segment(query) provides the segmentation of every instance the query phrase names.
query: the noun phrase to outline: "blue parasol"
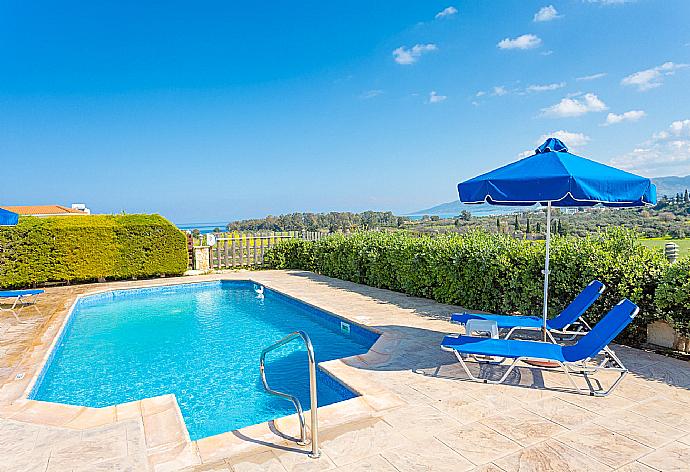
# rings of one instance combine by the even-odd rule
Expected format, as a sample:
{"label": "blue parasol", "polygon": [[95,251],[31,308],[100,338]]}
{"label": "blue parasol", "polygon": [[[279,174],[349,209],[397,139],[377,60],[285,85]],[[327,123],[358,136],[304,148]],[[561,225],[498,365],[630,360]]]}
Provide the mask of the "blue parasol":
{"label": "blue parasol", "polygon": [[535,150],[535,154],[459,184],[458,188],[460,199],[463,203],[476,204],[486,202],[492,205],[529,206],[538,203],[547,207],[546,243],[546,255],[544,272],[544,299],[543,314],[545,331],[547,318],[551,216],[551,207],[580,207],[600,205],[615,207],[635,207],[656,204],[656,188],[650,179],[635,175],[570,153],[564,143],[554,138],[549,138]]}

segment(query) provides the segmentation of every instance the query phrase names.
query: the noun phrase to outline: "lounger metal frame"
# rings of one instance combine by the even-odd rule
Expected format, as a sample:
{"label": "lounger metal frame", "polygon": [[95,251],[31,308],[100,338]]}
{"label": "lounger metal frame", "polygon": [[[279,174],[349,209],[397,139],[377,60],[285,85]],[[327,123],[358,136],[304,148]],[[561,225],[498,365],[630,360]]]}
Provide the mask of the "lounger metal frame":
{"label": "lounger metal frame", "polygon": [[[470,370],[462,354],[457,349],[441,347],[442,350],[454,353],[470,380],[481,383],[502,384],[517,366],[519,362],[535,361],[556,363],[564,373],[574,388],[573,393],[599,397],[606,397],[614,390],[627,374],[628,370],[611,350],[604,351],[604,358],[600,363],[590,364],[592,357],[579,362],[563,362],[552,359],[526,356],[514,358],[506,371],[498,381],[475,376]],[[607,390],[595,390],[589,376],[595,374],[600,371],[616,372],[620,375]],[[589,388],[579,388],[572,375],[578,375],[584,378]],[[479,360],[477,364],[488,364]],[[469,354],[466,356],[476,358],[476,356]],[[607,366],[611,362],[617,366]],[[543,370],[554,370],[548,367]],[[491,365],[498,365],[492,361]],[[534,364],[529,367],[534,368]]]}

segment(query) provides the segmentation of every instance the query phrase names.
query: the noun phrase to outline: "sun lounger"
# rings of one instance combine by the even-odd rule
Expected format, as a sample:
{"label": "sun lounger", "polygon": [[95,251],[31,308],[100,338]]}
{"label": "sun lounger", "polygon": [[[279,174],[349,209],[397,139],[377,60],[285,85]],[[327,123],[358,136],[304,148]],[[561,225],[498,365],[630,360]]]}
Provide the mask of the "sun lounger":
{"label": "sun lounger", "polygon": [[[500,384],[504,382],[520,361],[532,361],[552,363],[557,365],[563,370],[577,392],[594,396],[606,396],[619,384],[628,372],[616,355],[609,349],[602,351],[632,320],[640,310],[636,305],[628,299],[623,299],[588,332],[578,339],[574,345],[565,346],[544,342],[512,340],[450,335],[445,337],[441,344],[443,350],[453,352],[470,379],[479,382]],[[490,356],[512,359],[505,373],[497,380],[476,377],[470,371],[463,356]],[[588,376],[599,371],[617,372],[619,376],[608,390],[595,390],[592,382]],[[575,382],[573,375],[583,376],[589,388],[580,388]],[[602,352],[603,360],[595,363],[594,358]]]}
{"label": "sun lounger", "polygon": [[4,299],[10,299],[10,303],[3,303],[6,305],[12,305],[8,308],[3,308],[1,304],[0,305],[0,312],[5,311],[11,311],[17,319],[17,312],[23,308],[29,306],[35,306],[38,296],[45,292],[44,290],[36,289],[32,289],[29,290],[0,291],[0,302]]}
{"label": "sun lounger", "polygon": [[[588,308],[598,299],[605,289],[605,285],[597,279],[588,284],[574,300],[557,316],[547,321],[547,334],[555,344],[554,333],[561,339],[572,339],[592,329],[582,317]],[[543,318],[534,316],[522,316],[466,313],[451,314],[451,322],[465,324],[472,319],[477,319],[495,321],[500,330],[509,330],[504,339],[509,339],[515,331],[528,330],[541,330],[543,326]],[[570,329],[575,325],[575,329]]]}

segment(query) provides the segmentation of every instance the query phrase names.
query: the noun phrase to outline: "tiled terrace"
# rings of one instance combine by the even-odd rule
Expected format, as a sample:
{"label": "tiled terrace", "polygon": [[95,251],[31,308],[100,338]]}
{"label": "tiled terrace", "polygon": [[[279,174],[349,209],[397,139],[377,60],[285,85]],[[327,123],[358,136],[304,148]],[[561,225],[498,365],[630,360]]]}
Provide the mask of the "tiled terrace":
{"label": "tiled terrace", "polygon": [[[564,392],[565,380],[561,374],[521,368],[508,387],[468,382],[451,355],[438,349],[442,336],[459,328],[447,322],[449,314],[459,308],[302,272],[264,271],[193,277],[50,288],[39,304],[40,313],[26,308],[17,322],[9,313],[0,313],[0,471],[284,471],[317,470],[358,471],[465,471],[605,470],[650,471],[690,470],[690,363],[620,346],[613,348],[632,372],[609,398],[593,398]],[[321,366],[363,395],[357,398],[319,409],[323,457],[315,461],[283,436],[297,434],[294,416],[191,443],[172,394],[102,409],[66,406],[26,400],[27,389],[44,360],[76,295],[111,289],[207,280],[220,278],[251,279],[383,333],[368,355],[327,362]]]}

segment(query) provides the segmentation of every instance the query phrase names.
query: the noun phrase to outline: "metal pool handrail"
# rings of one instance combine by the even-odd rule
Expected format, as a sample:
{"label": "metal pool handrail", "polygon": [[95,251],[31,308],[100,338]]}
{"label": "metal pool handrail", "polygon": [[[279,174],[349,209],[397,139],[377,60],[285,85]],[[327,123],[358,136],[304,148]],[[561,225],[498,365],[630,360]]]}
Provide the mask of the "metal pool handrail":
{"label": "metal pool handrail", "polygon": [[318,408],[317,397],[316,374],[316,365],[313,346],[309,337],[304,331],[297,331],[290,334],[263,350],[260,359],[260,369],[262,382],[266,391],[271,394],[291,401],[295,407],[298,415],[300,427],[300,434],[301,438],[298,444],[305,445],[307,444],[305,419],[300,401],[295,396],[282,392],[277,391],[270,388],[267,382],[265,372],[265,360],[266,354],[298,338],[302,339],[306,347],[308,356],[309,368],[310,393],[311,411],[311,453],[308,455],[312,458],[318,458],[320,454],[318,446],[318,425],[317,412]]}

